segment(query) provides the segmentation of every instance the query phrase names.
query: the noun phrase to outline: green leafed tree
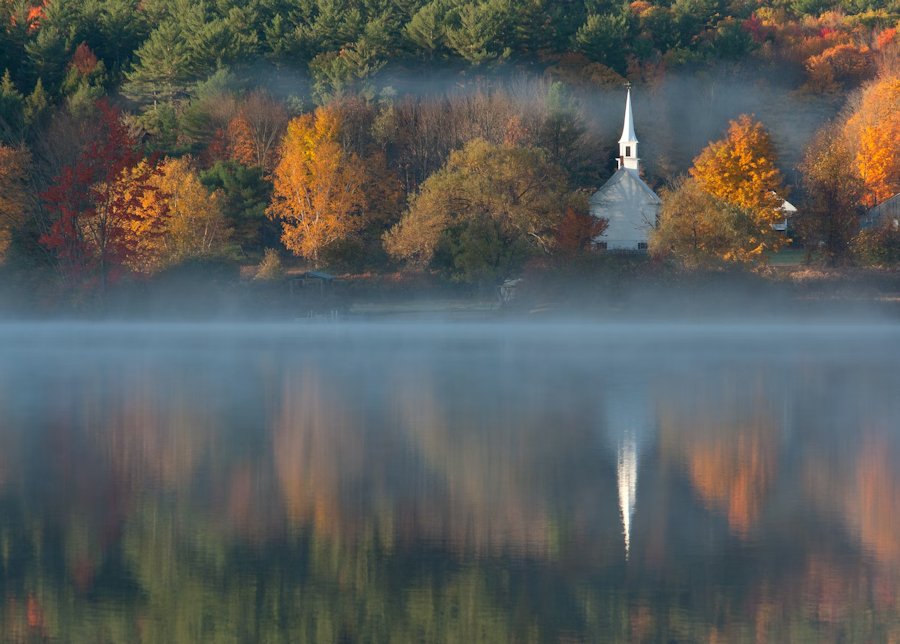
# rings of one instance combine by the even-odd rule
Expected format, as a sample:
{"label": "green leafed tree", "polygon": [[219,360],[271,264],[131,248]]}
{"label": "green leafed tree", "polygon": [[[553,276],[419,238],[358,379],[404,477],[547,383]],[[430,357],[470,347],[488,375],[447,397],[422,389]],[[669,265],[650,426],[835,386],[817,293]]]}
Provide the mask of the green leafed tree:
{"label": "green leafed tree", "polygon": [[25,99],[23,106],[23,115],[26,128],[30,130],[39,126],[48,117],[50,110],[50,103],[49,98],[44,89],[41,79],[38,79],[32,92]]}
{"label": "green leafed tree", "polygon": [[442,0],[433,0],[419,9],[405,26],[404,30],[407,38],[418,50],[423,57],[430,60],[436,58],[444,48],[446,43],[446,34],[445,23],[447,12],[446,3]]}
{"label": "green leafed tree", "polygon": [[23,108],[24,98],[14,84],[8,68],[0,80],[0,138],[6,142],[15,142],[21,140],[23,121]]}
{"label": "green leafed tree", "polygon": [[130,66],[136,48],[147,36],[149,28],[144,11],[139,10],[142,3],[138,0],[104,0],[99,19],[99,29],[102,39],[96,49],[97,53],[105,62],[110,72],[116,79],[121,79],[122,72]]}
{"label": "green leafed tree", "polygon": [[261,254],[265,247],[273,247],[279,244],[280,228],[277,223],[266,217],[265,212],[271,197],[272,185],[264,179],[262,167],[248,167],[233,161],[220,161],[208,170],[201,173],[201,181],[211,191],[218,191],[222,196],[222,209],[232,231],[232,239],[244,255],[255,257]]}
{"label": "green leafed tree", "polygon": [[452,12],[451,26],[447,30],[447,40],[450,47],[455,53],[473,65],[480,65],[509,57],[511,53],[507,43],[513,27],[513,9],[508,0],[488,0],[480,2],[469,2],[461,5]]}
{"label": "green leafed tree", "polygon": [[178,26],[173,21],[167,21],[154,30],[136,53],[137,59],[131,71],[126,74],[126,82],[123,89],[126,94],[133,98],[150,102],[169,101],[185,90],[193,76],[190,66],[190,52]]}
{"label": "green leafed tree", "polygon": [[[579,200],[569,193],[564,171],[548,160],[544,150],[493,144],[477,138],[452,154],[444,167],[426,180],[411,200],[409,208],[398,224],[385,235],[385,246],[390,256],[424,268],[436,260],[465,280],[476,274],[483,278],[485,274],[484,266],[474,260],[472,254],[481,249],[488,254],[481,258],[499,272],[534,252],[551,252],[555,243],[555,232],[567,206]],[[513,249],[515,258],[508,256]]]}
{"label": "green leafed tree", "polygon": [[26,44],[27,59],[31,69],[33,79],[40,78],[50,91],[56,93],[65,75],[66,66],[73,49],[72,43],[63,29],[54,25],[46,25],[37,32],[37,36]]}
{"label": "green leafed tree", "polygon": [[626,13],[622,12],[615,14],[596,14],[590,15],[574,37],[575,48],[592,60],[604,64],[620,73],[625,72],[628,35],[628,19]]}
{"label": "green leafed tree", "polygon": [[852,171],[854,156],[852,148],[843,133],[839,124],[832,124],[825,127],[815,136],[807,149],[800,167],[806,196],[804,206],[797,219],[797,228],[810,255],[815,249],[821,249],[826,264],[835,265],[844,262],[850,258],[851,242],[859,227],[859,204],[864,193],[864,185],[862,179]]}

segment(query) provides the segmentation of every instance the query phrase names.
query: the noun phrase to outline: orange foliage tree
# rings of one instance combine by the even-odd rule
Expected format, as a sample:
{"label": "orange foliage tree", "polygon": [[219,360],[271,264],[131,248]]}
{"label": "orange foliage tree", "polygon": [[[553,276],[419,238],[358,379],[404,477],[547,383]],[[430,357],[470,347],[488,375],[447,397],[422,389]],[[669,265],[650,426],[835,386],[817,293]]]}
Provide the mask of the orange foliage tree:
{"label": "orange foliage tree", "polygon": [[316,261],[327,246],[348,236],[362,225],[362,214],[367,202],[363,187],[366,182],[366,169],[357,155],[345,151],[338,141],[340,122],[335,111],[321,106],[313,113],[297,117],[289,123],[282,143],[281,158],[273,173],[274,191],[272,201],[267,210],[267,216],[282,221],[282,240],[286,247],[296,254]]}
{"label": "orange foliage tree", "polygon": [[875,72],[875,60],[874,53],[867,47],[857,47],[851,44],[840,44],[823,51],[820,55],[811,56],[805,63],[808,76],[807,87],[815,91],[824,92],[833,92],[856,86],[861,82],[872,77]]}
{"label": "orange foliage tree", "polygon": [[855,142],[856,152],[856,169],[864,184],[864,205],[873,206],[900,192],[900,76],[889,75],[875,81],[864,89],[858,106],[847,120],[845,133],[851,141]]}
{"label": "orange foliage tree", "polygon": [[775,250],[783,244],[784,238],[771,227],[784,217],[779,210],[782,201],[778,195],[784,192],[781,174],[775,164],[776,155],[770,135],[763,125],[748,115],[743,115],[730,122],[726,137],[711,143],[696,157],[690,173],[705,192],[727,203],[750,212],[754,222],[749,253],[758,257],[766,250]]}
{"label": "orange foliage tree", "polygon": [[241,99],[238,105],[238,111],[228,124],[226,133],[230,158],[249,166],[258,166],[271,171],[276,159],[277,144],[283,135],[288,119],[287,113],[283,105],[263,91],[255,91]]}
{"label": "orange foliage tree", "polygon": [[[148,181],[148,189],[141,191],[140,204],[129,224],[129,231],[135,249],[129,265],[134,269],[143,272],[151,272],[193,258],[214,256],[223,252],[227,243],[229,232],[222,208],[222,198],[219,190],[211,194],[202,184],[190,158],[167,158]],[[127,190],[131,182],[130,176],[122,179]],[[139,165],[131,174],[140,174],[144,169]]]}
{"label": "orange foliage tree", "polygon": [[228,124],[226,134],[228,145],[228,154],[229,158],[248,166],[254,165],[256,160],[256,152],[253,144],[250,126],[248,121],[243,113],[238,113]]}

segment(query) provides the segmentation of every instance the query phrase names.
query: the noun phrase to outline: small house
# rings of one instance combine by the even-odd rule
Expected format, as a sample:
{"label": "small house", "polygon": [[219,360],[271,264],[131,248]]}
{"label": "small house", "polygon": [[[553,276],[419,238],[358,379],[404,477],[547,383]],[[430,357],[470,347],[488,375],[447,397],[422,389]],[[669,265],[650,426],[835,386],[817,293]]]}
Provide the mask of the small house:
{"label": "small house", "polygon": [[863,229],[885,227],[889,226],[894,230],[900,230],[900,192],[865,212],[861,219],[860,226]]}
{"label": "small house", "polygon": [[780,232],[787,232],[791,224],[790,220],[795,216],[798,211],[796,207],[786,200],[782,199],[782,203],[778,210],[783,216],[783,220],[771,225],[773,229]]}

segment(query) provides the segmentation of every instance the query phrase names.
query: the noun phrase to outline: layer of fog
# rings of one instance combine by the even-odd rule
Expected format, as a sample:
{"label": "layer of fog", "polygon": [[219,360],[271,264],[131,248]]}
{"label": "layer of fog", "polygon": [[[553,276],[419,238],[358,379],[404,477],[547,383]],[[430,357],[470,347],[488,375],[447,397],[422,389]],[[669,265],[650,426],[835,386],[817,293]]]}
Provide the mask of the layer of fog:
{"label": "layer of fog", "polygon": [[[722,137],[729,121],[742,114],[753,114],[771,131],[779,157],[779,165],[791,183],[795,183],[795,169],[812,134],[840,110],[846,97],[806,93],[798,90],[803,81],[797,71],[752,63],[717,63],[683,70],[667,71],[652,83],[637,83],[633,89],[635,123],[642,159],[649,178],[659,182],[686,171],[692,160],[708,142]],[[371,92],[381,100],[390,101],[409,96],[431,98],[502,88],[527,101],[529,92],[540,91],[542,83],[552,77],[540,75],[526,67],[501,66],[482,70],[432,69],[425,75],[388,67],[371,80]],[[625,87],[577,85],[568,87],[584,114],[589,132],[604,143],[596,155],[597,162],[614,171],[614,145],[621,132]],[[277,96],[300,98],[298,104],[310,108],[313,103],[308,75],[304,72],[257,65],[250,76],[253,84],[264,87]]]}

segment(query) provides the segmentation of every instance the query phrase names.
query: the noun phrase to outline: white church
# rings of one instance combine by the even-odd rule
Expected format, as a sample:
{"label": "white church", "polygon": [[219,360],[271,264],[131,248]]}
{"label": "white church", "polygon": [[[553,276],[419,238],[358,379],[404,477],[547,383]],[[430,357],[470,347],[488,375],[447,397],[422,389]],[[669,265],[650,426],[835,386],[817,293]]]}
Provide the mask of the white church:
{"label": "white church", "polygon": [[590,197],[590,212],[593,217],[608,219],[608,226],[602,234],[593,239],[593,247],[598,250],[647,251],[650,231],[656,226],[661,200],[656,194],[641,178],[639,173],[638,142],[634,129],[630,89],[630,85],[627,93],[623,131],[619,143],[618,169],[602,187]]}

